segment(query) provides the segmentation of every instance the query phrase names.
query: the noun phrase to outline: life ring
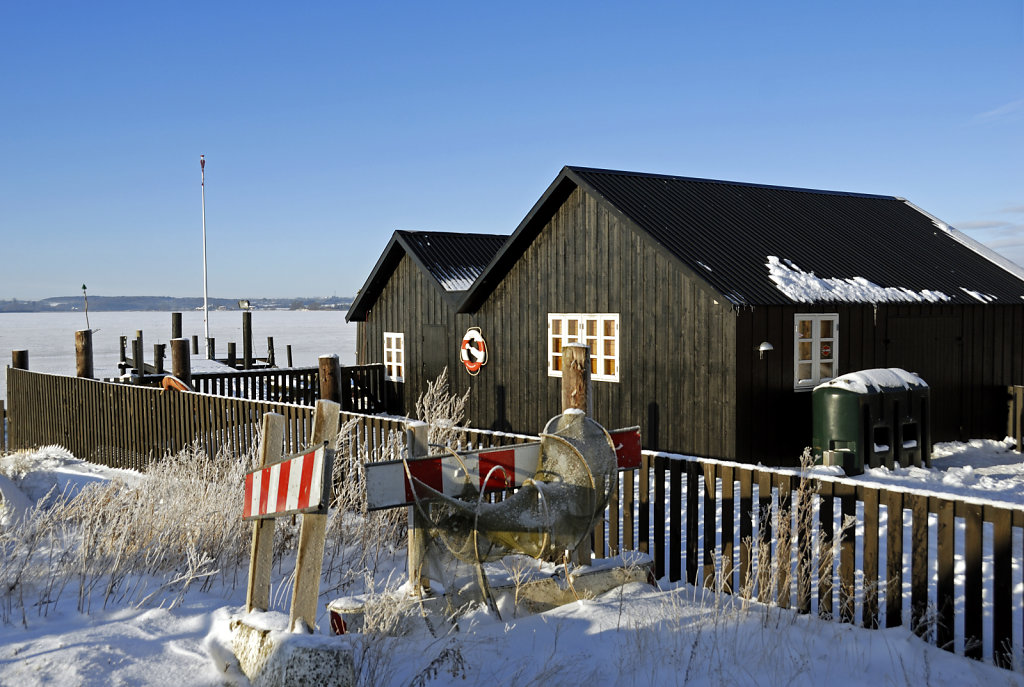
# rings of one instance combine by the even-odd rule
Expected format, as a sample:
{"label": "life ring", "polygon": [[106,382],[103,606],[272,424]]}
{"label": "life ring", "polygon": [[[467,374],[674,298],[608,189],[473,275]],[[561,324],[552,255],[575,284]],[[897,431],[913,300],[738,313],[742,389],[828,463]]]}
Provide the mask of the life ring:
{"label": "life ring", "polygon": [[161,385],[163,390],[184,391],[192,391],[192,389],[182,380],[172,375],[167,375],[162,378]]}

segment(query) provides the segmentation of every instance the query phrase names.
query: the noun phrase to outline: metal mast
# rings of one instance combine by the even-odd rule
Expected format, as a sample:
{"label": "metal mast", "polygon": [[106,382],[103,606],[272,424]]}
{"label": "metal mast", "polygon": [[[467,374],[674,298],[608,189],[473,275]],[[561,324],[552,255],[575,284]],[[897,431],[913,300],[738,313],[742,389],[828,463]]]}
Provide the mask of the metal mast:
{"label": "metal mast", "polygon": [[206,232],[205,211],[205,155],[200,156],[201,175],[202,213],[203,253],[203,297],[204,319],[205,347],[206,358],[210,357],[209,342],[210,337],[208,315],[208,291],[207,268]]}

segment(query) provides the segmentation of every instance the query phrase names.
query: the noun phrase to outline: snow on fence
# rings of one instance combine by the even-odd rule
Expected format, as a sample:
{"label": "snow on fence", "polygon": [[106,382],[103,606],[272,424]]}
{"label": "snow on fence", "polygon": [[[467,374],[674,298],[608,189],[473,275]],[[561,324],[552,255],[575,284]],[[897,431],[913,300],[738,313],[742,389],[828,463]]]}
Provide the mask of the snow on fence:
{"label": "snow on fence", "polygon": [[[851,478],[801,474],[799,470],[770,468],[644,451],[640,468],[621,470],[619,489],[610,502],[605,523],[594,531],[593,544],[597,558],[636,549],[653,555],[656,576],[738,595],[830,619],[873,627],[909,626],[917,635],[941,648],[1006,667],[1021,666],[1024,639],[1021,566],[1024,508],[962,497],[882,487]],[[11,449],[59,443],[83,458],[124,467],[141,467],[145,462],[198,442],[205,450],[243,452],[256,441],[256,429],[264,411],[284,414],[286,451],[297,451],[310,440],[312,407],[150,389],[11,369],[8,382]],[[341,412],[340,420],[354,427],[348,451],[380,460],[398,457],[384,453],[404,441],[405,418]],[[504,446],[537,439],[531,436],[459,429],[457,450]]]}

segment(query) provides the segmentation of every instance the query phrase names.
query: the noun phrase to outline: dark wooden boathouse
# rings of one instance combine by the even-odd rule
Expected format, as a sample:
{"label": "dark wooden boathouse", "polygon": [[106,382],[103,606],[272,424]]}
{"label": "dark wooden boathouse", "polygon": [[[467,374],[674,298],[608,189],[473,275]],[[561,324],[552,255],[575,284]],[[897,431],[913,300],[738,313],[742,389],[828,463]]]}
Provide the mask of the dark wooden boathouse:
{"label": "dark wooden boathouse", "polygon": [[[1005,436],[1005,386],[1024,383],[1024,271],[902,198],[771,186],[566,166],[510,236],[396,232],[352,306],[347,319],[359,322],[358,363],[403,359],[396,411],[410,413],[426,382],[447,364],[456,390],[471,387],[469,418],[474,426],[535,434],[557,409],[561,346],[576,339],[592,345],[593,416],[608,427],[641,425],[645,447],[748,462],[793,463],[811,440],[811,389],[839,374],[875,367],[901,367],[921,375],[932,387],[932,441]],[[486,342],[487,361],[473,376],[462,367],[463,339],[472,326]]]}

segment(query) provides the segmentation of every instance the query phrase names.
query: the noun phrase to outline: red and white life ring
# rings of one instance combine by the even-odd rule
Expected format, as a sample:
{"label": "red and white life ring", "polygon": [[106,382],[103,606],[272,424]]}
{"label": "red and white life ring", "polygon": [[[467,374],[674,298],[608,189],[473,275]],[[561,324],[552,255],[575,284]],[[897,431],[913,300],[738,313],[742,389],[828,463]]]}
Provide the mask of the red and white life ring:
{"label": "red and white life ring", "polygon": [[460,353],[461,360],[467,371],[472,375],[477,375],[484,364],[486,364],[488,355],[486,345],[482,333],[478,327],[470,327],[465,334],[461,344]]}

